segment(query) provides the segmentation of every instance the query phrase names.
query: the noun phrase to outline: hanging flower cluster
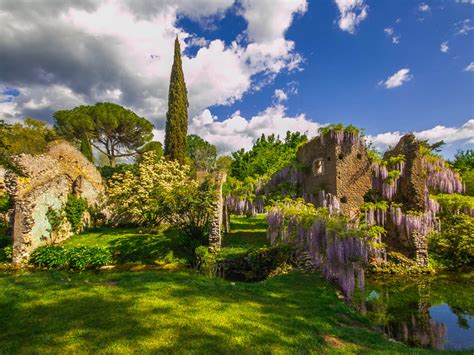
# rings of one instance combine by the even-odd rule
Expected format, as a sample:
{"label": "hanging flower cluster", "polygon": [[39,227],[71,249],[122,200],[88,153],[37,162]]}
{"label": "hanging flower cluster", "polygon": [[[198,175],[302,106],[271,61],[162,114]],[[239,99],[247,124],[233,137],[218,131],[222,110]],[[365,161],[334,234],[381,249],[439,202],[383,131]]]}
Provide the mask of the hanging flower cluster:
{"label": "hanging flower cluster", "polygon": [[391,201],[399,189],[399,178],[404,175],[405,169],[404,155],[400,155],[395,157],[392,157],[385,161],[374,161],[372,164],[372,170],[373,174],[372,183],[374,189],[380,192],[384,199]]}
{"label": "hanging flower cluster", "polygon": [[346,220],[341,217],[331,217],[328,208],[315,209],[314,205],[306,203],[301,199],[294,201],[286,201],[275,204],[268,212],[267,218],[268,224],[268,237],[273,245],[280,243],[296,243],[304,246],[310,257],[314,266],[322,271],[323,275],[328,279],[337,282],[346,297],[350,298],[357,284],[359,288],[364,288],[364,267],[368,262],[368,257],[372,247],[369,242],[369,237],[359,229],[351,229]]}
{"label": "hanging flower cluster", "polygon": [[264,213],[264,208],[263,197],[259,196],[255,198],[244,198],[230,195],[226,197],[225,201],[227,208],[228,213],[232,214],[241,215],[253,216],[259,213]]}
{"label": "hanging flower cluster", "polygon": [[455,172],[449,168],[444,160],[440,158],[432,157],[428,156],[423,158],[423,165],[426,172],[427,181],[427,185],[429,188],[439,192],[451,194],[454,193],[461,193],[465,190],[459,174]]}
{"label": "hanging flower cluster", "polygon": [[327,140],[332,140],[336,142],[336,144],[340,145],[344,143],[348,143],[348,144],[356,146],[360,145],[363,141],[360,131],[356,129],[353,130],[345,128],[340,129],[336,128],[326,131],[328,132],[321,132],[320,136],[321,144],[325,144]]}

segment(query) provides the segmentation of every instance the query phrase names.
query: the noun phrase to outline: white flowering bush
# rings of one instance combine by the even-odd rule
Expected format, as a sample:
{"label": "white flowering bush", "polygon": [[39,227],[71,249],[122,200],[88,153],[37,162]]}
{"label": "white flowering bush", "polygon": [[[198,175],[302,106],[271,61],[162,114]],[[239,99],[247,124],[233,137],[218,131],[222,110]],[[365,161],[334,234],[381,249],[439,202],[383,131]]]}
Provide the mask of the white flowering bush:
{"label": "white flowering bush", "polygon": [[108,194],[108,199],[116,220],[136,224],[151,226],[158,224],[167,219],[182,196],[188,194],[198,188],[198,182],[189,178],[189,167],[163,158],[157,160],[154,152],[146,152],[135,171],[127,171],[113,176],[109,183]]}

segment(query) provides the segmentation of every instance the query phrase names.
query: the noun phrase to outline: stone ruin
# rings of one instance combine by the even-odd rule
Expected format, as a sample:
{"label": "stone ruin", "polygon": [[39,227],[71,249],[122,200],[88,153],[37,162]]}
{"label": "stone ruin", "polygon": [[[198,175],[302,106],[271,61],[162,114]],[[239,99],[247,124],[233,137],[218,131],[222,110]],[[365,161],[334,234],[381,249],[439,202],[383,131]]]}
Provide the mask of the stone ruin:
{"label": "stone ruin", "polygon": [[[386,209],[378,207],[365,211],[365,219],[368,225],[381,225],[388,231],[379,241],[387,245],[389,250],[399,252],[408,257],[417,261],[420,266],[426,266],[428,261],[427,237],[430,232],[439,228],[436,216],[440,206],[429,197],[429,191],[450,193],[463,191],[463,186],[459,176],[447,167],[443,160],[425,156],[422,152],[422,142],[417,141],[414,135],[410,134],[403,136],[394,148],[384,154],[384,163],[371,162],[362,137],[358,133],[341,130],[328,132],[313,139],[298,149],[295,161],[272,176],[269,181],[263,182],[256,188],[254,200],[250,200],[227,197],[227,208],[233,213],[250,215],[264,212],[264,201],[270,199],[273,192],[278,192],[281,196],[300,197],[318,207],[327,207],[331,213],[346,215],[350,223],[357,223],[366,197],[371,194],[389,203]],[[387,259],[385,250],[376,257]],[[392,163],[386,164],[394,158]]]}
{"label": "stone ruin", "polygon": [[[9,170],[5,173],[4,181],[5,189],[13,200],[12,223],[13,251],[13,263],[18,264],[23,263],[34,249],[42,245],[57,243],[66,239],[73,234],[70,223],[62,216],[58,227],[53,229],[48,218],[48,211],[54,211],[61,216],[69,195],[73,194],[86,200],[90,208],[98,205],[104,189],[101,175],[92,163],[87,160],[78,150],[68,143],[63,141],[57,141],[50,144],[46,153],[39,155],[20,154],[11,159],[22,175],[18,175]],[[86,212],[83,217],[87,219]]]}

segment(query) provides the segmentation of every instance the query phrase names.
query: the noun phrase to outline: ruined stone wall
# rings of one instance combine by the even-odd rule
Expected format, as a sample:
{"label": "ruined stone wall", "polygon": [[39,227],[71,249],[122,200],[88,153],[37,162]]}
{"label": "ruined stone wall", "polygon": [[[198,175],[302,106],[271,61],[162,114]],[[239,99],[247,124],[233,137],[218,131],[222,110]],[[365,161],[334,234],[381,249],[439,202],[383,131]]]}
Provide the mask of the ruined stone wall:
{"label": "ruined stone wall", "polygon": [[4,192],[5,192],[6,187],[5,186],[5,178],[6,170],[1,165],[0,168],[0,194]]}
{"label": "ruined stone wall", "polygon": [[59,141],[50,144],[48,151],[44,154],[36,156],[25,154],[21,154],[12,158],[15,165],[22,172],[23,176],[19,176],[10,171],[6,173],[5,183],[7,191],[14,201],[13,224],[13,263],[22,263],[34,249],[41,245],[58,242],[67,238],[72,234],[71,227],[67,219],[63,218],[58,228],[53,229],[47,215],[49,210],[55,211],[60,214],[66,203],[69,194],[74,194],[87,200],[89,206],[96,206],[99,198],[104,189],[101,176],[93,164],[88,161],[81,153],[67,142]]}
{"label": "ruined stone wall", "polygon": [[[312,140],[298,149],[297,154],[297,161],[305,167],[302,179],[302,186],[303,194],[317,196],[320,190],[336,195],[337,191],[336,174],[336,146],[333,141],[322,144],[320,137],[317,137]],[[314,170],[314,164],[315,160],[321,161],[322,167],[322,173],[316,174]]]}
{"label": "ruined stone wall", "polygon": [[336,166],[336,196],[340,202],[341,212],[347,216],[351,217],[355,215],[358,210],[364,203],[364,195],[372,188],[372,179],[371,164],[369,160],[366,148],[363,144],[352,145],[349,141],[341,145],[337,145],[335,153],[337,161]]}

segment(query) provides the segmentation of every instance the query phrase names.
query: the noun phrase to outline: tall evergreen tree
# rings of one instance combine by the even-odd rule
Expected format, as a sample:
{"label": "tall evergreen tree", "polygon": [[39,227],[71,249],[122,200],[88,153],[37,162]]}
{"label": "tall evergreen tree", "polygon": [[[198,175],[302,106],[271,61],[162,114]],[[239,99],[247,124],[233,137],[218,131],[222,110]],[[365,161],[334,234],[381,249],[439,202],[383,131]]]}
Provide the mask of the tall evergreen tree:
{"label": "tall evergreen tree", "polygon": [[183,165],[186,158],[186,151],[187,147],[186,143],[188,120],[188,114],[187,110],[188,106],[187,92],[182,65],[180,49],[180,44],[176,36],[174,51],[174,62],[172,68],[170,80],[168,103],[168,108],[166,124],[164,153],[169,159],[177,161]]}

